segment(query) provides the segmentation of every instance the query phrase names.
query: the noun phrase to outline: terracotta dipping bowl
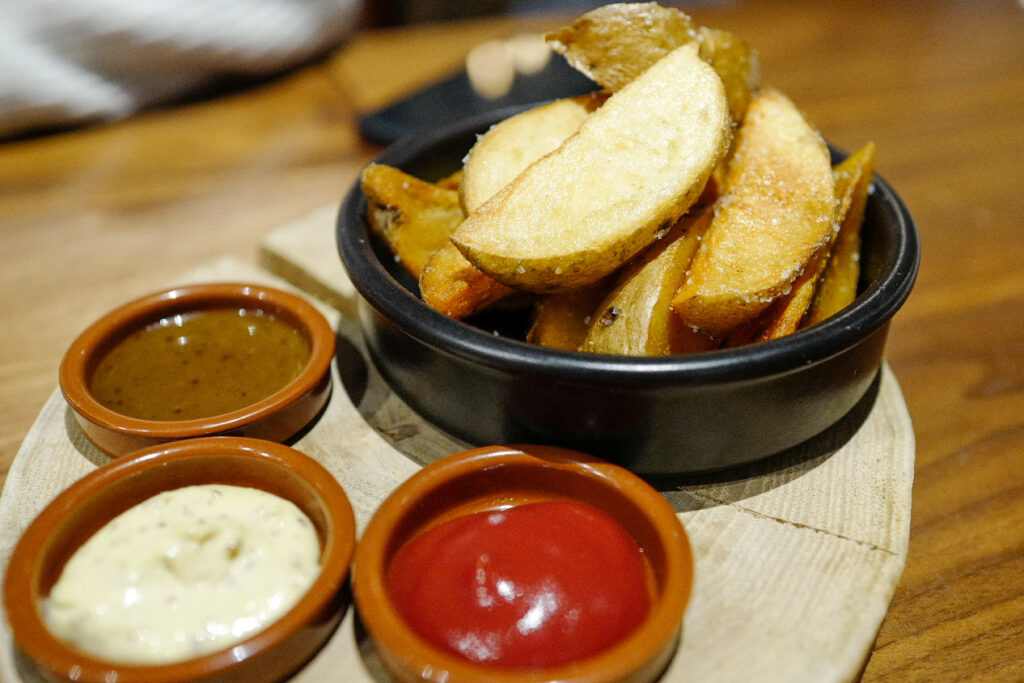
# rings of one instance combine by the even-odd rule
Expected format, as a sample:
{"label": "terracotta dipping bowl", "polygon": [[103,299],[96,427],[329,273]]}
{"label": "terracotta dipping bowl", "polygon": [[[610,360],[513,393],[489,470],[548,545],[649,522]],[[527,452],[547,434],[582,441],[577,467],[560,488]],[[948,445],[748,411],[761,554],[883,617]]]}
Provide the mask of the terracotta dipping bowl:
{"label": "terracotta dipping bowl", "polygon": [[[263,285],[240,283],[218,283],[181,286],[154,293],[131,302],[105,315],[82,332],[69,348],[61,364],[59,376],[61,389],[86,437],[105,453],[116,456],[151,445],[184,438],[225,435],[284,441],[298,432],[317,416],[329,397],[331,388],[330,367],[335,345],[334,330],[315,307],[301,297]],[[159,421],[122,415],[98,401],[90,386],[95,369],[107,353],[132,333],[171,316],[225,308],[264,312],[294,327],[306,338],[311,350],[307,365],[290,383],[263,399],[231,412],[197,419]]]}
{"label": "terracotta dipping bowl", "polygon": [[[360,297],[360,322],[371,358],[396,394],[433,424],[474,445],[501,443],[545,443],[591,453],[646,475],[673,475],[722,469],[753,462],[808,441],[843,418],[866,395],[879,374],[890,322],[912,291],[921,255],[913,218],[893,188],[877,175],[865,211],[858,297],[849,307],[819,324],[777,340],[730,349],[666,357],[632,357],[564,351],[525,343],[528,316],[500,310],[465,321],[454,320],[426,306],[420,298],[418,284],[392,256],[366,222],[367,202],[357,181],[338,213],[337,240],[341,258]],[[478,136],[519,109],[504,109],[459,121],[398,141],[376,159],[423,179],[434,182],[459,169]],[[833,163],[844,156],[833,149]]]}
{"label": "terracotta dipping bowl", "polygon": [[[457,453],[430,464],[400,486],[377,510],[361,538],[353,566],[353,590],[357,608],[384,666],[398,681],[472,681],[645,681],[657,678],[675,651],[692,583],[693,563],[688,539],[670,504],[642,479],[620,467],[570,450],[543,446],[499,447],[491,446]],[[584,501],[603,510],[620,522],[639,543],[653,571],[654,585],[650,611],[638,628],[621,641],[591,657],[550,668],[520,669],[498,668],[476,663],[446,652],[419,636],[401,616],[386,588],[386,572],[399,547],[425,528],[466,514],[508,506],[550,500]]]}
{"label": "terracotta dipping bowl", "polygon": [[[328,470],[308,456],[278,443],[231,437],[217,437],[183,441],[144,449],[103,465],[62,492],[29,526],[12,553],[4,583],[4,601],[15,644],[50,679],[104,683],[110,681],[160,683],[186,681],[271,681],[283,678],[307,661],[332,634],[347,605],[345,583],[355,544],[355,519],[346,494]],[[79,651],[50,634],[39,612],[39,601],[48,594],[66,562],[82,543],[119,513],[163,491],[189,485],[219,483],[262,489],[293,502],[310,518],[322,543],[321,573],[298,603],[264,631],[227,649],[178,663],[148,666],[117,664]]]}

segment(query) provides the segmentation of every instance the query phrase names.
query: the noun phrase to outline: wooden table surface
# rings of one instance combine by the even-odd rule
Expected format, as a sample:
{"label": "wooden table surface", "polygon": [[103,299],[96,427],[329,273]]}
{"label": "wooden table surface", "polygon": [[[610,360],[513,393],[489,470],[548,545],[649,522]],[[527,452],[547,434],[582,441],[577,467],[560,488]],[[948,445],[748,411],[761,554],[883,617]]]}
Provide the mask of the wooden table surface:
{"label": "wooden table surface", "polygon": [[[887,354],[915,423],[917,458],[910,550],[907,565],[862,680],[1024,680],[1024,221],[1024,9],[1012,0],[862,1],[769,0],[690,8],[697,21],[738,31],[760,50],[765,81],[789,94],[834,143],[851,150],[870,139],[879,147],[878,170],[904,197],[922,232],[923,259],[916,289],[892,326]],[[223,254],[256,263],[260,240],[278,226],[323,205],[338,202],[363,165],[380,150],[357,137],[357,115],[457,67],[468,48],[483,39],[560,24],[555,18],[534,16],[528,19],[494,19],[361,33],[324,60],[258,86],[138,116],[129,121],[0,144],[0,471],[6,472],[26,432],[55,386],[58,362],[73,337],[100,314]]]}

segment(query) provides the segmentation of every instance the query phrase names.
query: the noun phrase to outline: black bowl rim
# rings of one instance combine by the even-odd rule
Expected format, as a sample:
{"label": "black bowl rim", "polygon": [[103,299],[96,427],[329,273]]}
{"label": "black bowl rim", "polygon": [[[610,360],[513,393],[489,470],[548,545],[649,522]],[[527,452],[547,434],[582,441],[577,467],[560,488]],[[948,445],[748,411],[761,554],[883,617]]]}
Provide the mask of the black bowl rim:
{"label": "black bowl rim", "polygon": [[[729,349],[665,357],[635,357],[557,350],[495,335],[429,308],[390,275],[375,255],[365,225],[366,201],[357,180],[345,197],[337,219],[336,236],[341,259],[357,292],[373,307],[409,335],[432,348],[498,370],[512,371],[521,376],[536,376],[573,382],[588,381],[627,386],[665,383],[689,385],[743,381],[794,371],[841,353],[890,320],[906,301],[913,287],[920,261],[920,244],[917,229],[908,208],[887,181],[876,172],[870,201],[891,205],[897,221],[895,248],[883,266],[883,277],[870,283],[850,306],[817,325],[776,340]],[[515,106],[469,117],[428,131],[407,136],[388,147],[373,161],[401,168],[428,149],[453,138],[486,131],[491,125],[526,108]],[[350,231],[346,226],[360,223],[364,228]],[[829,145],[831,150],[841,158],[847,154]]]}

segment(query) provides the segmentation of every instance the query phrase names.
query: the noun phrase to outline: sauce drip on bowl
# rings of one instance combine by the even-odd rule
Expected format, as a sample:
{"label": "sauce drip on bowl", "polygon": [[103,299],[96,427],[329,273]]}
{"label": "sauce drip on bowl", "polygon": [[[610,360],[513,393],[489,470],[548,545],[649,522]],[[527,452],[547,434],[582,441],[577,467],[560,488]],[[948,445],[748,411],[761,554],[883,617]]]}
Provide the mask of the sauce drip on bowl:
{"label": "sauce drip on bowl", "polygon": [[147,420],[170,421],[206,418],[238,410],[261,400],[281,389],[301,373],[311,355],[310,345],[303,333],[288,323],[260,310],[232,309],[212,309],[164,318],[126,337],[101,359],[92,376],[90,388],[98,402],[121,414]]}
{"label": "sauce drip on bowl", "polygon": [[475,662],[504,667],[527,668],[556,666],[598,654],[625,638],[642,622],[649,609],[648,567],[638,543],[616,519],[592,505],[570,501],[548,501],[470,514],[431,527],[400,547],[388,568],[387,587],[401,614],[415,631],[437,646]]}

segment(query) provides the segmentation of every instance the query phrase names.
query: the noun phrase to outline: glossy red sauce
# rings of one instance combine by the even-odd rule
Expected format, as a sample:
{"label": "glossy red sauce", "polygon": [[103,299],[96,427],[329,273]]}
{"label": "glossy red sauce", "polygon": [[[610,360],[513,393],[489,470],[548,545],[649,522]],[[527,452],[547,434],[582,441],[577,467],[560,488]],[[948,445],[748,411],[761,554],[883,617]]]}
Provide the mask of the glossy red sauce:
{"label": "glossy red sauce", "polygon": [[528,668],[555,666],[595,655],[626,637],[641,623],[649,609],[646,562],[636,541],[617,520],[592,505],[568,501],[549,501],[467,515],[430,528],[401,547],[390,565],[387,579],[388,589],[403,618],[424,638],[440,647],[475,662],[505,667]]}

